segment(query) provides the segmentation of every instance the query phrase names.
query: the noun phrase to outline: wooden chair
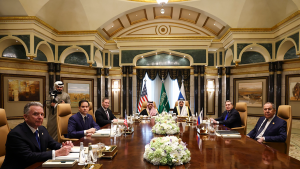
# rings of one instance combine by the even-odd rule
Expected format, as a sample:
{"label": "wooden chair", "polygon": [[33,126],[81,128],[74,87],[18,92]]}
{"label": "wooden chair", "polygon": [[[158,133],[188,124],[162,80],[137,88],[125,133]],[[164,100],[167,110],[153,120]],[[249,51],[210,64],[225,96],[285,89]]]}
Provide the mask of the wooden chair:
{"label": "wooden chair", "polygon": [[0,109],[0,133],[1,137],[0,142],[0,167],[1,167],[4,161],[6,153],[6,148],[5,143],[6,145],[7,136],[10,131],[9,126],[7,122],[7,119],[6,114],[4,109]]}
{"label": "wooden chair", "polygon": [[[147,101],[146,101],[142,103],[141,111],[139,112],[141,112],[145,109],[147,108]],[[153,106],[156,110],[157,109],[156,104],[153,100]]]}
{"label": "wooden chair", "polygon": [[92,115],[94,121],[96,122],[96,120],[93,109],[93,103],[91,102],[89,102],[89,109],[88,114]]}
{"label": "wooden chair", "polygon": [[237,131],[241,134],[246,135],[247,125],[247,104],[244,102],[239,102],[235,104],[237,105],[236,106],[235,109],[239,112],[241,119],[241,127],[232,128],[230,129],[235,130]]}
{"label": "wooden chair", "polygon": [[287,123],[287,137],[285,142],[265,142],[263,143],[275,149],[284,154],[289,155],[290,140],[291,136],[292,119],[291,112],[291,106],[289,105],[281,105],[278,107],[278,111],[277,116],[282,119],[286,121]]}
{"label": "wooden chair", "polygon": [[64,135],[67,134],[68,134],[68,121],[71,116],[72,116],[71,105],[69,104],[58,104],[57,107],[57,130],[58,142],[63,143],[61,142],[68,141],[77,141],[78,139],[65,138]]}

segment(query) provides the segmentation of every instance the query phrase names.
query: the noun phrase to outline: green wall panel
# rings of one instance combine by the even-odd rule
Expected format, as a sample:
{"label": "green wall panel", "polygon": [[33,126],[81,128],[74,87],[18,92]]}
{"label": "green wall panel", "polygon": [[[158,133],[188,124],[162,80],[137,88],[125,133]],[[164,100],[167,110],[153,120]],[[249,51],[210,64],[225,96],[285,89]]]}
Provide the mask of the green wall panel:
{"label": "green wall panel", "polygon": [[90,45],[81,45],[78,47],[80,47],[86,51],[88,55],[90,61],[91,58],[90,57]]}
{"label": "green wall panel", "polygon": [[239,56],[242,50],[247,46],[251,44],[252,43],[238,43],[237,46],[237,59],[239,59]]}
{"label": "green wall panel", "polygon": [[47,61],[47,58],[45,54],[40,50],[38,50],[37,53],[37,57],[34,58],[34,60],[41,61]]}
{"label": "green wall panel", "polygon": [[286,52],[284,56],[284,60],[287,59],[293,59],[298,58],[298,55],[296,55],[296,49],[294,46],[292,47]]}
{"label": "green wall panel", "polygon": [[136,65],[139,66],[190,66],[190,62],[188,59],[181,57],[167,54],[163,53],[161,54],[155,55],[147,57],[142,58],[138,60]]}
{"label": "green wall panel", "polygon": [[212,53],[208,53],[208,66],[214,66],[214,54]]}
{"label": "green wall panel", "polygon": [[276,60],[277,56],[278,49],[280,45],[283,40],[284,39],[277,41],[275,44],[275,58]]}
{"label": "green wall panel", "polygon": [[291,38],[295,41],[297,45],[296,47],[298,50],[299,42],[299,32],[296,33],[288,37]]}
{"label": "green wall panel", "polygon": [[188,49],[190,50],[173,50],[181,53],[189,54],[194,60],[194,63],[206,63],[206,49],[192,49],[194,50]]}
{"label": "green wall panel", "polygon": [[65,63],[71,64],[82,65],[89,66],[88,62],[87,64],[87,59],[84,53],[82,52],[74,52],[67,56],[64,62]]}
{"label": "green wall panel", "polygon": [[44,41],[44,40],[36,36],[34,36],[34,53],[36,50],[36,48],[39,42]]}
{"label": "green wall panel", "polygon": [[260,45],[266,48],[270,55],[271,60],[272,58],[272,43],[257,43]]}
{"label": "green wall panel", "polygon": [[113,57],[113,65],[112,63],[113,67],[120,67],[119,64],[119,54],[114,54]]}
{"label": "green wall panel", "polygon": [[3,51],[2,56],[3,57],[11,58],[24,59],[28,59],[27,55],[26,57],[26,52],[24,46],[22,45],[13,45],[8,47]]}
{"label": "green wall panel", "polygon": [[248,52],[244,52],[241,58],[241,62],[239,63],[240,65],[245,64],[258,63],[265,62],[265,59],[262,54],[258,53],[259,52],[250,51]]}
{"label": "green wall panel", "polygon": [[58,46],[58,60],[59,60],[63,51],[69,47],[71,46]]}
{"label": "green wall panel", "polygon": [[53,43],[47,42],[50,46],[52,50],[54,58],[55,61],[55,45],[51,44]]}
{"label": "green wall panel", "polygon": [[121,63],[133,63],[133,61],[134,57],[140,54],[141,54],[145,53],[150,52],[155,50],[122,50],[121,53],[122,54],[121,57]]}
{"label": "green wall panel", "polygon": [[30,35],[12,35],[15,36],[21,39],[26,45],[28,49],[28,53],[30,53]]}

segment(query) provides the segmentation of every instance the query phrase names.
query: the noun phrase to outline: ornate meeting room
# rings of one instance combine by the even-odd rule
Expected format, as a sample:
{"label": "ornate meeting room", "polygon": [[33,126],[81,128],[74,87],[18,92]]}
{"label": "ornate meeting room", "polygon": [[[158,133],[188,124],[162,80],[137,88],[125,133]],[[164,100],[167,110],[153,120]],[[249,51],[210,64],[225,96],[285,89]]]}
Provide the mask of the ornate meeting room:
{"label": "ornate meeting room", "polygon": [[300,168],[300,0],[92,0],[0,0],[0,168],[56,168],[101,169],[111,168],[180,169],[212,168],[269,169]]}

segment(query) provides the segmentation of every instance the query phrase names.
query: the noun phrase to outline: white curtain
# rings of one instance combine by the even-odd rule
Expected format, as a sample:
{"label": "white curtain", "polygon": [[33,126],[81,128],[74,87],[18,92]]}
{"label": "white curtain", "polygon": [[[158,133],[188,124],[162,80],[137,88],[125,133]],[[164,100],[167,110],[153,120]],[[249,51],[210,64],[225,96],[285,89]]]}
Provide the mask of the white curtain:
{"label": "white curtain", "polygon": [[[156,103],[157,109],[159,106],[160,96],[161,92],[162,82],[158,75],[156,77],[153,81],[150,79],[149,78],[147,72],[143,80],[143,85],[142,85],[143,87],[146,79],[146,83],[148,98],[148,100],[153,101]],[[176,80],[172,80],[169,75],[168,75],[164,82],[165,87],[171,109],[173,109],[176,101],[177,101],[179,93],[179,89],[177,81],[177,78]]]}

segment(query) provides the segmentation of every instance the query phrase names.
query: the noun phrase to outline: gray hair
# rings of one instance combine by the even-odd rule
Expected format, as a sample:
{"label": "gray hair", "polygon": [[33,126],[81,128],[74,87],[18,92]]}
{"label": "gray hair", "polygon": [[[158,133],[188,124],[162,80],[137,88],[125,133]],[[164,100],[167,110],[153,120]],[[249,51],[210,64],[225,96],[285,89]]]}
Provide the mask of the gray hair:
{"label": "gray hair", "polygon": [[275,104],[271,102],[267,102],[263,105],[270,104],[271,104],[273,109],[276,110]]}
{"label": "gray hair", "polygon": [[43,105],[39,102],[30,102],[26,104],[24,108],[24,114],[28,115],[29,113],[30,107],[33,106],[39,106],[43,108]]}
{"label": "gray hair", "polygon": [[231,106],[232,105],[234,104],[229,100],[227,100],[226,99],[225,104],[228,102],[230,102]]}

